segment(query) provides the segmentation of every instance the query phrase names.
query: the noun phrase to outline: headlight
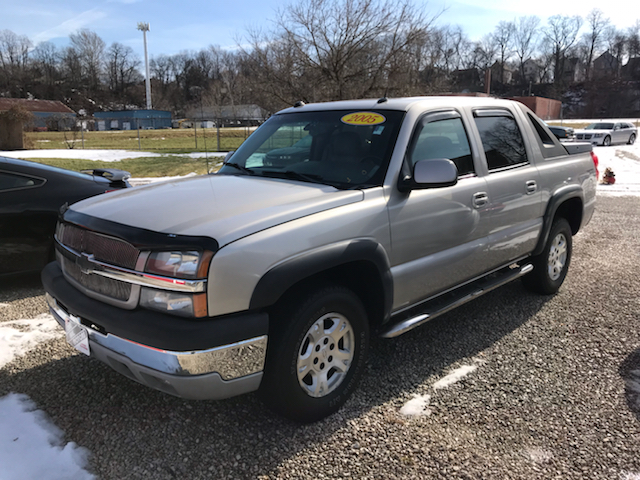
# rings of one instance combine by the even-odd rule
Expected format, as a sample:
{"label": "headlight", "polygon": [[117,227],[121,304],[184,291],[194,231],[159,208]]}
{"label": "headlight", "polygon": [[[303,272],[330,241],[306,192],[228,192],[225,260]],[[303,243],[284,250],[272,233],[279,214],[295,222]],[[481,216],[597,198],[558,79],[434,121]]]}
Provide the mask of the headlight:
{"label": "headlight", "polygon": [[598,138],[603,136],[603,134],[601,133],[597,133],[593,135],[594,138]]}
{"label": "headlight", "polygon": [[189,280],[206,279],[213,254],[211,251],[190,251],[163,251],[150,253],[144,269],[146,273],[162,276],[162,280],[168,283],[166,288],[142,287],[140,295],[140,306],[146,308],[184,317],[203,317],[207,315],[207,304],[206,293],[195,293],[180,291],[176,288],[172,289],[171,283],[186,283],[182,279]]}
{"label": "headlight", "polygon": [[178,292],[174,292],[143,287],[140,296],[140,306],[153,310],[180,316],[189,317],[203,317],[207,315],[206,294],[193,294]]}
{"label": "headlight", "polygon": [[185,251],[166,251],[164,252],[152,252],[147,261],[145,271],[165,276],[190,279],[206,277],[208,266],[212,256],[211,252]]}

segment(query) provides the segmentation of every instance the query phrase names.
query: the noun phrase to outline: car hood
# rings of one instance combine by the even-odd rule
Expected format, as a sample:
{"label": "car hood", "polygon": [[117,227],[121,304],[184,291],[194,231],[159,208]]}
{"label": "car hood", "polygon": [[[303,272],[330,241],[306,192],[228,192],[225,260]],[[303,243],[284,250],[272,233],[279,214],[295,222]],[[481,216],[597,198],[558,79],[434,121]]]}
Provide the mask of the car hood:
{"label": "car hood", "polygon": [[209,175],[199,177],[175,180],[122,190],[84,200],[73,205],[70,210],[118,223],[158,232],[187,235],[208,236],[215,239],[221,246],[253,233],[306,216],[363,200],[363,192],[358,190],[338,190],[330,186],[276,179],[245,176]]}

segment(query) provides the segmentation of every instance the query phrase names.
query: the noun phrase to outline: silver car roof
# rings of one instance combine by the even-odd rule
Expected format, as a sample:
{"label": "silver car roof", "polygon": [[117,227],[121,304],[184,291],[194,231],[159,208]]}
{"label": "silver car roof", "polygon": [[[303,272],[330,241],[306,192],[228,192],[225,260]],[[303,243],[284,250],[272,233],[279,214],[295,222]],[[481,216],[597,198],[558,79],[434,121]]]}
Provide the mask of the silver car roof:
{"label": "silver car roof", "polygon": [[514,101],[485,97],[439,96],[417,96],[419,97],[390,98],[383,102],[379,103],[379,99],[372,99],[337,101],[320,103],[313,103],[295,107],[291,107],[280,111],[276,114],[283,114],[313,111],[344,110],[368,110],[372,109],[381,110],[386,110],[407,111],[416,106],[427,109],[435,108],[476,107],[494,107],[501,106],[506,107],[514,104]]}

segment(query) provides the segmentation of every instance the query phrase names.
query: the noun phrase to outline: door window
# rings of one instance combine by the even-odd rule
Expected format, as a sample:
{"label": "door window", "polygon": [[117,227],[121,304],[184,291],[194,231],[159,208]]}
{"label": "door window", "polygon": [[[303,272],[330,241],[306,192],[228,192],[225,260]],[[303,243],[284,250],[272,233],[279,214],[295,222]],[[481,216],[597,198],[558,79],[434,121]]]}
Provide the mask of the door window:
{"label": "door window", "polygon": [[2,172],[0,172],[0,191],[17,189],[33,187],[41,185],[44,183],[44,180],[36,178],[29,177]]}
{"label": "door window", "polygon": [[428,159],[449,159],[455,163],[460,176],[475,172],[470,148],[466,132],[460,118],[449,118],[435,121],[424,120],[418,131],[411,154],[409,157],[412,168],[417,161]]}
{"label": "door window", "polygon": [[519,128],[514,118],[506,115],[479,115],[476,111],[475,122],[479,132],[483,146],[488,166],[489,171],[525,164],[528,162],[523,139]]}

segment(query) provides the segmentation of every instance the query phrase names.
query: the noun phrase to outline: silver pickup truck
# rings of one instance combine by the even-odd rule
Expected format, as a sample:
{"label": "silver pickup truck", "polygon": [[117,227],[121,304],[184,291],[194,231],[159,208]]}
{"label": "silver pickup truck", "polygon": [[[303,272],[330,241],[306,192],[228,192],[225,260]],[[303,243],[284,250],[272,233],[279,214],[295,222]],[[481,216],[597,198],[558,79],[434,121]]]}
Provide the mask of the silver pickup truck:
{"label": "silver pickup truck", "polygon": [[355,388],[366,364],[370,334],[392,338],[519,277],[526,287],[542,294],[554,294],[563,283],[570,263],[573,235],[589,222],[595,207],[597,161],[590,144],[562,144],[524,104],[486,98],[420,97],[350,101],[295,106],[277,113],[251,135],[216,174],[150,185],[83,200],[62,212],[56,231],[57,261],[48,265],[42,275],[50,310],[66,332],[70,344],[126,376],[152,388],[188,399],[219,399],[257,390],[270,408],[296,421],[313,422],[338,410]]}

